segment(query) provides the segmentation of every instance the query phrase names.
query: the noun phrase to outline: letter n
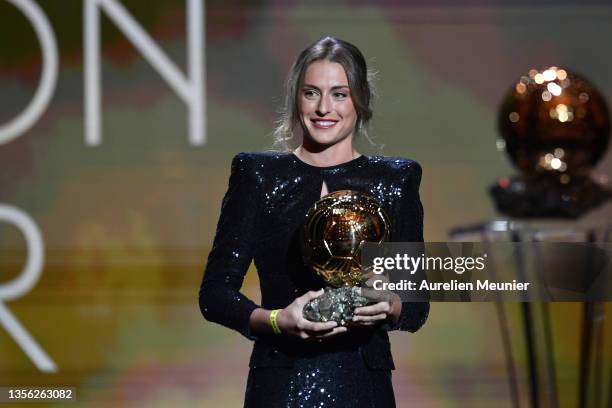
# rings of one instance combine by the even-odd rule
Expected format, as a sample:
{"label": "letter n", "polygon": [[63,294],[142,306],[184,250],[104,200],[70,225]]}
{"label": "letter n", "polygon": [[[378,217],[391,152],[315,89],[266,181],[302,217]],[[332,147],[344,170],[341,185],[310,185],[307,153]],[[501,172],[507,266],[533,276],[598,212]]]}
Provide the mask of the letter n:
{"label": "letter n", "polygon": [[187,29],[188,77],[185,76],[118,0],[84,0],[84,78],[85,100],[85,144],[91,146],[96,146],[102,143],[100,116],[101,118],[100,10],[104,11],[111,20],[187,105],[189,110],[189,142],[195,145],[202,145],[206,142],[205,127],[205,96],[204,9],[202,0],[187,0]]}

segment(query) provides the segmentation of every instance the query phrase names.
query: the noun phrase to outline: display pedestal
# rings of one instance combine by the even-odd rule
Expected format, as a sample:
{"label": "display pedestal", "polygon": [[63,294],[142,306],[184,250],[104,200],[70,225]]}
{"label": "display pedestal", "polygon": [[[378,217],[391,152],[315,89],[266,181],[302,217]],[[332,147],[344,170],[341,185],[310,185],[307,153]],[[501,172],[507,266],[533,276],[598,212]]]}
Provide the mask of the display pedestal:
{"label": "display pedestal", "polygon": [[[612,225],[598,225],[586,226],[567,221],[509,221],[501,220],[472,226],[455,228],[450,233],[450,240],[460,242],[515,242],[519,243],[540,242],[582,242],[591,243],[612,241]],[[529,399],[532,407],[548,406],[555,407],[566,404],[560,404],[554,354],[555,339],[551,329],[549,302],[519,303],[524,335],[529,387]],[[603,384],[604,376],[604,354],[605,341],[604,334],[606,313],[604,302],[583,302],[582,307],[582,324],[580,342],[578,386],[578,407],[603,407],[612,406],[612,397],[609,393],[610,384]],[[499,321],[513,407],[520,407],[518,375],[516,360],[512,347],[513,334],[510,329],[507,310],[510,305],[496,301],[495,306]],[[528,259],[519,251],[515,255],[516,268],[524,271],[528,266]]]}

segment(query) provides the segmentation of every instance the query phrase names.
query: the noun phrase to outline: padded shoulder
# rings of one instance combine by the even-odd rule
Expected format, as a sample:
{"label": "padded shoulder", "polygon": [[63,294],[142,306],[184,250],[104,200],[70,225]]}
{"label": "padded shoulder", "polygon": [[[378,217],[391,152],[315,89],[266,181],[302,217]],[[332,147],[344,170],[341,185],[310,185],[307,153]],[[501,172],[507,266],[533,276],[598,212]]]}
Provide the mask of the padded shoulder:
{"label": "padded shoulder", "polygon": [[403,176],[401,177],[411,176],[415,180],[417,185],[420,183],[422,172],[422,168],[418,162],[409,158],[390,156],[373,156],[369,159],[374,163],[377,163],[382,166],[384,166],[387,170],[397,172]]}

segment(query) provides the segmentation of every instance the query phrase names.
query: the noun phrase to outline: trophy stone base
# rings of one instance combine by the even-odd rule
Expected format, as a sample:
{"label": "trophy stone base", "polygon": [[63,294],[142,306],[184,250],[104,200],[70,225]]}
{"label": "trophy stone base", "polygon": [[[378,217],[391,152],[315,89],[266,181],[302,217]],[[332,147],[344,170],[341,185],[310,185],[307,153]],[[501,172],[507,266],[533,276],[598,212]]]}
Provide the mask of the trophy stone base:
{"label": "trophy stone base", "polygon": [[359,295],[358,286],[334,288],[329,286],[324,288],[324,294],[305,305],[303,311],[303,316],[310,321],[319,322],[336,321],[339,326],[345,326],[352,320],[355,308],[367,305],[369,303],[368,299]]}

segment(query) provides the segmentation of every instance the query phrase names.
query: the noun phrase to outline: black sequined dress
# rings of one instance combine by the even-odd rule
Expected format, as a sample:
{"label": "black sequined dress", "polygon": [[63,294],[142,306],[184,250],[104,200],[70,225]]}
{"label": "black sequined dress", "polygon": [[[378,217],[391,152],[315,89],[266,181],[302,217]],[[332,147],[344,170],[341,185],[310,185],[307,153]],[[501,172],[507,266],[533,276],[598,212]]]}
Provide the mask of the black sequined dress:
{"label": "black sequined dress", "polygon": [[[321,343],[306,342],[298,338],[282,335],[256,336],[249,332],[249,316],[255,308],[282,309],[309,290],[318,290],[325,284],[304,268],[300,252],[298,234],[308,210],[320,197],[323,181],[329,192],[348,189],[365,192],[377,198],[385,207],[393,223],[392,240],[398,242],[422,242],[423,211],[418,192],[422,171],[418,163],[405,158],[374,156],[362,156],[342,164],[328,167],[313,166],[301,161],[293,153],[240,153],[233,159],[228,190],[223,201],[215,238],[199,293],[200,308],[205,318],[236,330],[254,342],[245,398],[245,407],[395,407],[395,402],[390,374],[394,367],[387,331],[400,329],[415,332],[425,323],[429,309],[429,303],[403,302],[399,322],[393,326],[386,324],[375,329],[354,329]],[[260,307],[240,292],[245,274],[253,259],[260,279],[262,298]]]}

